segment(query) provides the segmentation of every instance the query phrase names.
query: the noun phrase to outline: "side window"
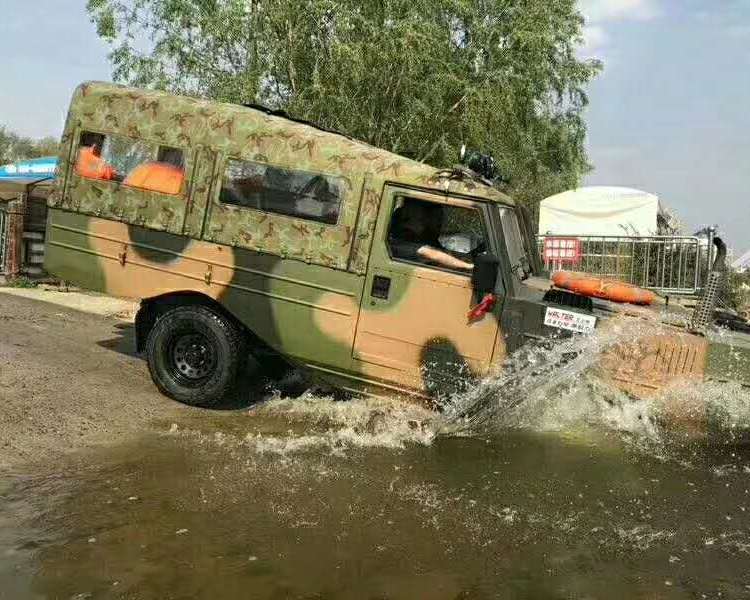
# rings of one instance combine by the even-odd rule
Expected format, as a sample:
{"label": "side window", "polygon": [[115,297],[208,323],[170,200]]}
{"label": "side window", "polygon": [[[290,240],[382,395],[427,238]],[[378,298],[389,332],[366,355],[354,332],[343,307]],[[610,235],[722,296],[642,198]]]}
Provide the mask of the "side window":
{"label": "side window", "polygon": [[220,199],[222,203],[333,225],[337,224],[341,210],[342,199],[344,195],[344,184],[342,179],[330,176],[302,171],[284,169],[250,161],[229,160],[225,170]]}
{"label": "side window", "polygon": [[172,195],[181,194],[185,173],[185,163],[184,154],[182,150],[123,136],[107,135],[85,131],[81,136],[77,155],[75,171],[80,176],[91,179],[119,182],[123,185],[149,191]]}
{"label": "side window", "polygon": [[442,204],[406,197],[397,197],[389,228],[388,243],[390,254],[395,259],[465,273],[472,270],[474,255],[487,249],[487,239],[481,212],[476,209]]}

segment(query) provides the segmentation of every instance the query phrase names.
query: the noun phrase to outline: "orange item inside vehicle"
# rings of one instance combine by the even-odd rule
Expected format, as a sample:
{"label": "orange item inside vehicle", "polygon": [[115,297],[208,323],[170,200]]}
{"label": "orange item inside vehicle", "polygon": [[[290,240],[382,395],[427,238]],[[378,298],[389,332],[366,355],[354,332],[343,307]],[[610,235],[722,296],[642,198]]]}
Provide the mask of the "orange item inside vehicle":
{"label": "orange item inside vehicle", "polygon": [[656,294],[642,288],[617,280],[600,278],[586,274],[562,271],[554,274],[552,280],[556,287],[571,291],[584,296],[603,299],[621,303],[627,303],[639,305],[652,305],[656,299]]}
{"label": "orange item inside vehicle", "polygon": [[81,176],[94,179],[109,180],[116,179],[117,171],[103,159],[98,154],[93,146],[87,146],[80,148],[76,165],[76,172]]}
{"label": "orange item inside vehicle", "polygon": [[148,162],[135,167],[126,178],[123,183],[125,185],[166,194],[176,195],[180,193],[184,176],[184,170],[168,163],[160,162]]}

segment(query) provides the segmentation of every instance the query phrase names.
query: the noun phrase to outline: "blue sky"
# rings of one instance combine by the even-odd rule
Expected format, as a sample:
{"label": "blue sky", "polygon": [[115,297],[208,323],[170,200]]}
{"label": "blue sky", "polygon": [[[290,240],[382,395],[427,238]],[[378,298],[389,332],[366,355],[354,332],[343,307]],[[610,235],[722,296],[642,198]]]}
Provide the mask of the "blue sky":
{"label": "blue sky", "polygon": [[[588,20],[584,53],[604,59],[605,71],[590,89],[591,105],[587,113],[590,157],[596,170],[586,179],[587,184],[625,185],[657,193],[691,229],[715,223],[738,250],[750,249],[750,10],[750,0],[580,0]],[[0,92],[0,122],[21,133],[32,136],[59,135],[72,89],[82,80],[111,78],[106,46],[100,42],[84,11],[85,0],[5,0],[0,30],[0,55],[4,57],[3,82]]]}
{"label": "blue sky", "polygon": [[656,193],[692,228],[715,223],[738,251],[750,249],[750,0],[595,0],[584,2],[583,9],[589,17],[587,53],[604,59],[605,71],[591,87],[588,113],[590,158],[596,169],[587,179],[588,184],[626,185]]}

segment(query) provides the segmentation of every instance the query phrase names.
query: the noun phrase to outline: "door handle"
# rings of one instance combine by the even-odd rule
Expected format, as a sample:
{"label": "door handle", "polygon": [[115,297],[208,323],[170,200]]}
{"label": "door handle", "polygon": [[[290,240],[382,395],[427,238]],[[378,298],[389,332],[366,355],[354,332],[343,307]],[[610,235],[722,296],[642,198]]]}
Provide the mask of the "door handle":
{"label": "door handle", "polygon": [[371,296],[378,299],[387,300],[389,296],[391,284],[391,278],[380,276],[374,276],[371,291]]}

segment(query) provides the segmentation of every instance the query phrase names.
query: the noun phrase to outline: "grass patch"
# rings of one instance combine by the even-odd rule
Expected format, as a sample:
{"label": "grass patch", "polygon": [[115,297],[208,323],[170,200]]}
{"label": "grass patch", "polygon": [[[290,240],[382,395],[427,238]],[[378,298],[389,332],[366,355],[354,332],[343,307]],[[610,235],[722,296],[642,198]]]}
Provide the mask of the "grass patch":
{"label": "grass patch", "polygon": [[5,287],[29,289],[38,287],[38,282],[29,278],[25,276],[19,276],[21,277],[10,278],[5,282]]}

